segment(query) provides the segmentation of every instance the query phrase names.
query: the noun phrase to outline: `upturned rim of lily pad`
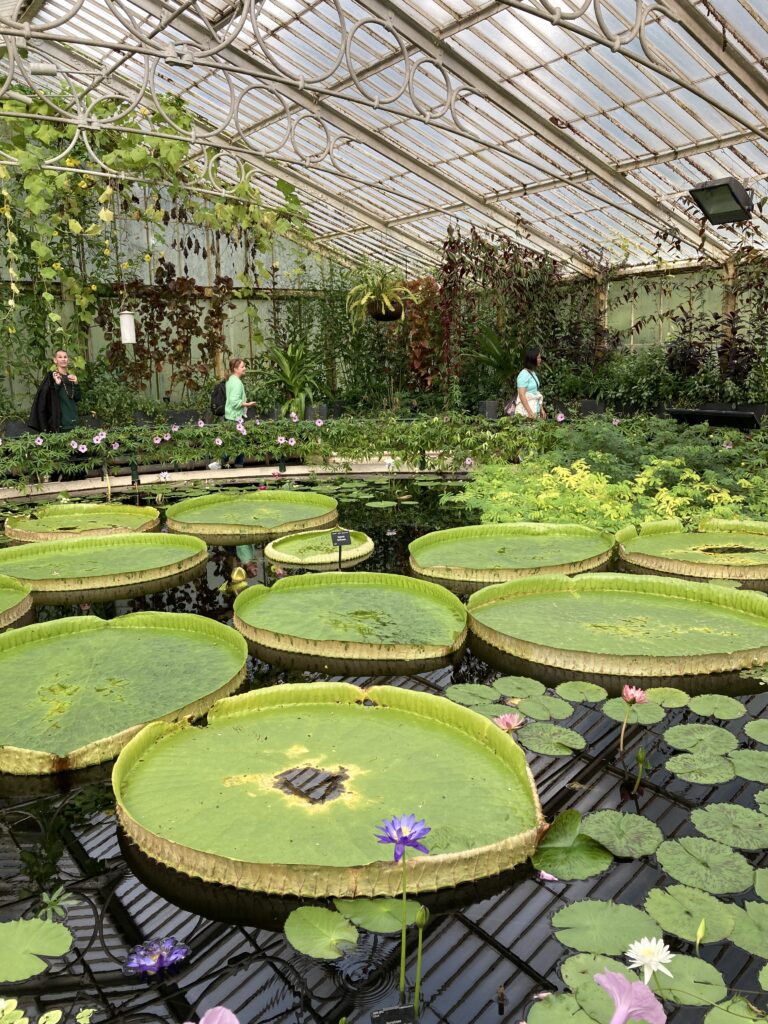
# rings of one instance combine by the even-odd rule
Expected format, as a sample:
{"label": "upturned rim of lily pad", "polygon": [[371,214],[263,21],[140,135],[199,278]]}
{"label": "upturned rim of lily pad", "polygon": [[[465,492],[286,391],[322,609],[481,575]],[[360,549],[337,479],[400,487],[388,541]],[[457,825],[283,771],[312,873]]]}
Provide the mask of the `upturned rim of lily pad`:
{"label": "upturned rim of lily pad", "polygon": [[[434,531],[417,538],[409,544],[409,562],[411,571],[416,578],[442,583],[455,593],[464,595],[473,593],[484,587],[520,578],[545,574],[576,574],[605,568],[612,560],[615,543],[613,537],[605,531],[578,524],[527,522],[473,525]],[[604,542],[604,549],[588,558],[526,567],[491,568],[482,566],[470,567],[445,564],[424,566],[418,559],[428,549],[446,541],[469,540],[480,538],[500,539],[522,537],[534,539],[540,537],[587,537]]]}
{"label": "upturned rim of lily pad", "polygon": [[[66,539],[88,538],[155,531],[159,528],[160,511],[152,506],[135,506],[119,503],[95,502],[69,502],[44,505],[32,512],[18,515],[10,515],[6,518],[4,531],[7,538],[25,543],[32,542],[59,541]],[[117,509],[124,516],[134,521],[132,525],[108,525],[73,531],[54,528],[55,519],[76,515],[80,511],[91,516],[102,516],[106,518]],[[26,528],[30,524],[35,524],[33,528]]]}
{"label": "upturned rim of lily pad", "polygon": [[613,677],[621,682],[677,678],[681,686],[692,677],[701,677],[753,668],[768,662],[768,628],[766,646],[705,654],[656,655],[618,654],[584,651],[538,644],[486,625],[477,616],[483,607],[499,602],[510,602],[530,596],[563,593],[577,594],[586,592],[613,594],[618,601],[622,593],[640,593],[689,601],[694,605],[711,605],[759,617],[768,625],[768,602],[762,594],[666,577],[620,573],[587,573],[578,576],[550,575],[525,578],[486,588],[471,596],[467,604],[470,633],[481,641],[523,662],[594,677]]}
{"label": "upturned rim of lily pad", "polygon": [[[375,686],[365,689],[346,682],[276,685],[219,701],[208,713],[207,729],[215,729],[218,722],[237,718],[239,727],[245,728],[249,715],[257,721],[259,710],[311,704],[355,704],[370,710],[375,722],[377,709],[392,708],[428,719],[431,727],[437,724],[459,732],[478,743],[503,762],[529,792],[535,824],[531,828],[488,845],[445,854],[414,855],[408,858],[408,894],[434,891],[484,879],[523,863],[535,850],[546,823],[532,774],[520,746],[488,719],[440,697],[390,686]],[[144,770],[151,761],[153,747],[182,730],[195,728],[186,722],[152,722],[128,743],[116,761],[112,779],[118,817],[124,832],[144,854],[178,871],[210,883],[217,883],[248,891],[316,898],[394,896],[402,893],[403,868],[390,857],[354,866],[261,863],[239,860],[200,849],[195,849],[162,836],[141,824],[126,808],[124,801],[133,769]]]}
{"label": "upturned rim of lily pad", "polygon": [[0,631],[4,631],[14,624],[19,623],[28,615],[32,608],[33,600],[30,587],[25,583],[7,575],[0,575],[0,592],[4,592],[10,596],[12,603],[0,611]]}
{"label": "upturned rim of lily pad", "polygon": [[[211,545],[236,545],[242,543],[255,543],[292,533],[318,529],[336,523],[338,515],[338,504],[336,499],[317,491],[285,488],[260,490],[256,487],[251,491],[234,494],[219,493],[184,499],[168,507],[166,513],[166,524],[169,532],[176,534],[186,534],[201,538]],[[217,509],[250,497],[256,502],[290,505],[299,503],[317,506],[317,515],[289,520],[283,523],[270,526],[259,523],[255,517],[251,516],[242,522],[227,521],[217,516]],[[184,519],[185,514],[204,509],[210,514],[204,521]]]}

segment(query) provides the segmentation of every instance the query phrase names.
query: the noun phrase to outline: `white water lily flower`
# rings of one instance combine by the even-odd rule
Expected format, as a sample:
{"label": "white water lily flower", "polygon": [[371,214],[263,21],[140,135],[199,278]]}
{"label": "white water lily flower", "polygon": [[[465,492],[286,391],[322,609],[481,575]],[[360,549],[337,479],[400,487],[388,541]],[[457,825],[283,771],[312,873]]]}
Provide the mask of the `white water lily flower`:
{"label": "white water lily flower", "polygon": [[675,956],[661,939],[644,937],[642,939],[634,942],[629,946],[625,954],[631,968],[636,969],[643,968],[644,974],[644,983],[648,985],[653,974],[657,971],[662,972],[668,976],[673,977],[672,973],[664,965],[670,962]]}

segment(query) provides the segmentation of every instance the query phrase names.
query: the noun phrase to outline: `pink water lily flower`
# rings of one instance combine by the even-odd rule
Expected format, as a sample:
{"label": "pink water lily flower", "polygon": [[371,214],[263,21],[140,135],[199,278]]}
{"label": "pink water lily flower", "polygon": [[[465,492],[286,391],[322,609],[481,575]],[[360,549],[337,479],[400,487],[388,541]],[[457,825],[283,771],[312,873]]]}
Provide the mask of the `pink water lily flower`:
{"label": "pink water lily flower", "polygon": [[[225,1007],[217,1006],[206,1011],[200,1019],[199,1024],[240,1024],[237,1016]],[[192,1022],[186,1022],[186,1024],[192,1024]]]}
{"label": "pink water lily flower", "polygon": [[506,732],[511,732],[519,728],[525,723],[525,717],[517,713],[510,713],[501,715],[492,719],[493,723]]}
{"label": "pink water lily flower", "polygon": [[647,702],[647,696],[645,691],[641,688],[625,684],[622,691],[622,696],[625,702],[629,704],[641,704]]}
{"label": "pink water lily flower", "polygon": [[666,1024],[667,1017],[662,1005],[657,998],[643,982],[631,980],[618,972],[607,972],[594,975],[594,980],[614,999],[615,1011],[609,1024],[626,1024],[633,1019],[643,1020],[648,1024]]}

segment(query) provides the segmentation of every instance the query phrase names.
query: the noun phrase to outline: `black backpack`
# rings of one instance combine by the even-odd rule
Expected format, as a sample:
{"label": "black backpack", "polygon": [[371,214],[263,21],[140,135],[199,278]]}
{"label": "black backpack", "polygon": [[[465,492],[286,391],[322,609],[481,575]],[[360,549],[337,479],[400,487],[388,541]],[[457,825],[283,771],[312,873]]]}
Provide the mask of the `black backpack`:
{"label": "black backpack", "polygon": [[226,400],[226,382],[222,380],[215,385],[211,393],[210,404],[211,412],[218,417],[224,416]]}

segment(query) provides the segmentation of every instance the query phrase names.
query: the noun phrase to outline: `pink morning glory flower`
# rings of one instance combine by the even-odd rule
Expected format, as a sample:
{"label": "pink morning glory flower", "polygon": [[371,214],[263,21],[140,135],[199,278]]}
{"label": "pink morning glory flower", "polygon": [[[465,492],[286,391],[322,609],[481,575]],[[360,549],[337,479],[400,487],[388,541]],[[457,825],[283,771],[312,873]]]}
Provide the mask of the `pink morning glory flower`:
{"label": "pink morning glory flower", "polygon": [[70,441],[70,446],[73,450],[78,448],[78,442],[74,440]]}
{"label": "pink morning glory flower", "polygon": [[613,420],[612,418],[612,425],[614,426],[618,426],[620,425],[622,421],[618,418],[614,418]]}
{"label": "pink morning glory flower", "polygon": [[36,445],[40,446],[44,444],[44,438],[41,436],[37,436],[34,441]]}
{"label": "pink morning glory flower", "polygon": [[556,419],[557,423],[562,423],[566,418],[565,414],[561,412],[557,414]]}
{"label": "pink morning glory flower", "polygon": [[163,439],[159,436],[154,436],[153,438],[153,442],[155,445],[159,445]]}
{"label": "pink morning glory flower", "polygon": [[286,439],[284,436],[280,435],[277,438],[277,444],[282,445],[286,443]]}
{"label": "pink morning glory flower", "polygon": [[324,424],[324,420],[320,418],[319,418],[315,420],[315,425],[318,427],[322,427]]}
{"label": "pink morning glory flower", "polygon": [[116,441],[112,443],[112,449],[116,451],[120,448],[120,443]]}
{"label": "pink morning glory flower", "polygon": [[179,429],[179,425],[177,424],[173,424],[171,427],[171,431],[173,432],[177,432]]}
{"label": "pink morning glory flower", "polygon": [[614,999],[615,1011],[609,1024],[625,1024],[632,1019],[641,1019],[649,1024],[666,1024],[667,1018],[662,1005],[653,993],[643,982],[631,980],[618,972],[607,972],[594,975],[594,980]]}
{"label": "pink morning glory flower", "polygon": [[78,451],[83,454],[87,452],[88,448],[86,444],[80,444],[78,447]]}
{"label": "pink morning glory flower", "polygon": [[723,448],[728,449],[732,449],[733,445],[732,441],[728,440],[727,440],[723,442]]}
{"label": "pink morning glory flower", "polygon": [[168,442],[171,438],[171,434],[169,433],[167,433],[163,435],[163,439]]}
{"label": "pink morning glory flower", "polygon": [[256,426],[260,425],[261,422],[259,418],[255,418],[254,422]]}
{"label": "pink morning glory flower", "polygon": [[554,875],[548,872],[542,870],[538,872],[537,877],[539,881],[546,882],[556,882],[560,880]]}
{"label": "pink morning glory flower", "polygon": [[102,438],[101,434],[98,433],[92,437],[92,442],[97,445],[101,442],[103,438]]}
{"label": "pink morning glory flower", "polygon": [[419,841],[427,835],[431,830],[422,819],[417,822],[413,814],[394,817],[390,820],[385,819],[381,825],[377,826],[382,832],[375,836],[379,843],[390,843],[395,845],[394,858],[396,863],[402,859],[406,848],[418,850],[424,853],[429,853],[428,849]]}
{"label": "pink morning glory flower", "polygon": [[200,419],[197,422],[197,426],[199,427],[203,427],[206,425],[205,424],[204,420]]}
{"label": "pink morning glory flower", "polygon": [[296,412],[295,411],[291,411],[290,415],[289,413],[289,417],[293,423],[298,422],[299,418]]}
{"label": "pink morning glory flower", "polygon": [[625,702],[629,704],[641,704],[647,702],[647,697],[645,691],[641,688],[625,684],[622,691],[622,696]]}
{"label": "pink morning glory flower", "polygon": [[468,467],[472,467],[474,465],[474,461],[471,457],[467,457],[464,461],[464,465]]}
{"label": "pink morning glory flower", "polygon": [[[199,1024],[240,1024],[237,1016],[225,1007],[218,1006],[213,1007],[206,1011],[200,1019]],[[192,1024],[192,1022],[186,1022],[186,1024]]]}
{"label": "pink morning glory flower", "polygon": [[287,442],[289,446],[295,446],[296,442],[296,438],[290,437]]}
{"label": "pink morning glory flower", "polygon": [[220,447],[223,443],[222,439],[219,437],[214,438],[214,443]]}

